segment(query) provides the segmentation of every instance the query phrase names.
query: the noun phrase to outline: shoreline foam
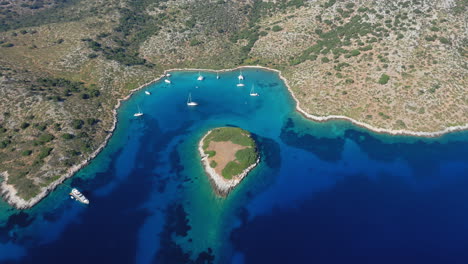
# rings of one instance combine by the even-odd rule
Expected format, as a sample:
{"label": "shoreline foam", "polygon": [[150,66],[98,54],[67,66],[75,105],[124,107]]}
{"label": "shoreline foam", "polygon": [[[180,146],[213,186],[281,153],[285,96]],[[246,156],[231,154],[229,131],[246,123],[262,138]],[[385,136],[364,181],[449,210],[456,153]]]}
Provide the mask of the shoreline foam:
{"label": "shoreline foam", "polygon": [[151,81],[131,90],[128,95],[121,99],[117,99],[117,103],[113,109],[113,123],[106,138],[92,154],[81,162],[69,168],[65,174],[48,186],[42,188],[39,194],[27,201],[17,195],[17,190],[11,185],[7,184],[8,173],[3,171],[3,180],[0,184],[0,193],[7,203],[19,209],[25,209],[30,208],[36,204],[44,198],[59,185],[72,176],[78,171],[85,166],[100,153],[107,144],[114,131],[118,121],[117,116],[117,111],[123,101],[128,100],[136,92],[164,78],[167,73],[178,71],[193,71],[216,72],[226,72],[233,71],[245,68],[263,69],[276,72],[284,83],[296,104],[296,110],[306,118],[319,122],[325,122],[331,120],[345,120],[349,121],[353,124],[367,129],[374,132],[383,134],[412,136],[423,137],[437,137],[452,132],[460,131],[468,129],[468,124],[458,126],[448,127],[442,130],[433,132],[421,132],[405,130],[395,130],[379,128],[370,125],[345,116],[336,115],[322,116],[316,116],[308,113],[300,107],[300,103],[294,94],[285,77],[282,76],[281,71],[263,66],[240,66],[235,68],[219,70],[190,68],[186,69],[182,68],[177,68],[165,70],[163,74]]}
{"label": "shoreline foam", "polygon": [[232,190],[244,179],[251,170],[257,166],[260,160],[260,157],[258,157],[255,163],[248,167],[240,174],[234,177],[230,180],[226,179],[220,175],[216,173],[214,169],[209,165],[208,156],[203,149],[203,142],[206,137],[213,131],[211,130],[207,132],[199,142],[198,149],[204,169],[204,170],[209,177],[211,183],[216,194],[225,198],[229,193]]}

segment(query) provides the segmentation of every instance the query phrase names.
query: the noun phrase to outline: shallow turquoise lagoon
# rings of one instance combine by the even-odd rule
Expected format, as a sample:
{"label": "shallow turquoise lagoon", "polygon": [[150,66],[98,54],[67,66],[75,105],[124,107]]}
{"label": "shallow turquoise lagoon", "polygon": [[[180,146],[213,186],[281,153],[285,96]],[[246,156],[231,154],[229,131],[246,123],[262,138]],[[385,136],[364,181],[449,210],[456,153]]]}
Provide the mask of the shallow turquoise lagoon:
{"label": "shallow turquoise lagoon", "polygon": [[[277,73],[259,69],[244,69],[245,87],[236,87],[238,71],[222,73],[218,81],[215,73],[203,72],[205,81],[197,81],[198,72],[172,72],[171,84],[160,81],[138,92],[119,109],[117,128],[107,147],[90,164],[32,209],[19,211],[0,202],[0,262],[13,263],[365,263],[466,263],[468,257],[468,132],[459,132],[432,139],[376,134],[342,121],[318,123],[305,119],[295,111],[294,103]],[[226,199],[216,197],[203,170],[197,150],[198,142],[206,131],[219,126],[237,126],[253,132],[261,150],[262,161]],[[78,187],[92,201],[88,207],[68,199],[69,186]],[[186,103],[189,92],[198,107],[188,107]],[[260,97],[248,96],[253,84]],[[132,116],[139,108],[145,113],[140,119]]]}

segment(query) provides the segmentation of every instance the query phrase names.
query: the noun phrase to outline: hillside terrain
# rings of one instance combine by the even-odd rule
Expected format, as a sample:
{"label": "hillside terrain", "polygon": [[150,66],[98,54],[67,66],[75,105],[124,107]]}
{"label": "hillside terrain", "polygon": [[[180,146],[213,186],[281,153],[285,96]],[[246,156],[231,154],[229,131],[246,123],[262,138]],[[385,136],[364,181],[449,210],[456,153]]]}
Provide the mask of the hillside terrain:
{"label": "hillside terrain", "polygon": [[15,187],[19,198],[29,200],[55,182],[60,181],[69,168],[88,158],[102,143],[112,128],[114,107],[119,99],[128,95],[131,90],[160,76],[164,70],[177,67],[217,69],[231,68],[244,65],[261,65],[280,70],[305,112],[319,116],[342,115],[378,128],[397,130],[433,132],[468,123],[468,75],[467,0],[353,1],[322,0],[318,1],[287,0],[270,1],[248,0],[244,1],[160,0],[62,0],[10,1],[0,1],[0,172],[8,172],[7,184]]}

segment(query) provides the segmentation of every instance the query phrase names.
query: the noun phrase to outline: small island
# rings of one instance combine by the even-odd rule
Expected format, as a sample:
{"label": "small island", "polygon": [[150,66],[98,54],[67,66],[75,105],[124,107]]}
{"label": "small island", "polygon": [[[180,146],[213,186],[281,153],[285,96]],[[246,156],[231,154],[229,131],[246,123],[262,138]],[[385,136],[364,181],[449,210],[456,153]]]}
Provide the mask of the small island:
{"label": "small island", "polygon": [[241,182],[244,177],[258,164],[259,160],[256,144],[251,135],[248,131],[234,127],[220,127],[209,131],[200,141],[199,146],[199,150],[205,170],[208,175],[216,193],[217,194],[224,197]]}

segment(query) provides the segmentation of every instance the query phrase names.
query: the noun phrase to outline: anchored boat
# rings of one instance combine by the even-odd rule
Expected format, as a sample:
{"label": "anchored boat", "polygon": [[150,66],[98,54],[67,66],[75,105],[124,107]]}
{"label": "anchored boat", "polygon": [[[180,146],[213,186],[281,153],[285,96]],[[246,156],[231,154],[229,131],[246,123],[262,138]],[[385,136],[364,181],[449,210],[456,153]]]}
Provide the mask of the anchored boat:
{"label": "anchored boat", "polygon": [[144,115],[143,114],[140,109],[138,105],[138,112],[134,114],[135,117],[139,117]]}
{"label": "anchored boat", "polygon": [[240,71],[240,73],[238,77],[239,80],[244,80],[244,76],[242,75],[242,71]]}
{"label": "anchored boat", "polygon": [[196,106],[199,104],[193,101],[192,100],[191,94],[189,92],[189,96],[187,101],[187,105],[190,106]]}
{"label": "anchored boat", "polygon": [[259,94],[255,92],[254,87],[254,86],[253,84],[250,92],[250,96],[259,96]]}
{"label": "anchored boat", "polygon": [[74,187],[70,193],[70,195],[71,199],[75,199],[79,202],[85,204],[89,204],[89,200],[77,189],[75,188]]}
{"label": "anchored boat", "polygon": [[204,78],[199,71],[199,75],[197,79],[199,81],[203,81],[204,79]]}

